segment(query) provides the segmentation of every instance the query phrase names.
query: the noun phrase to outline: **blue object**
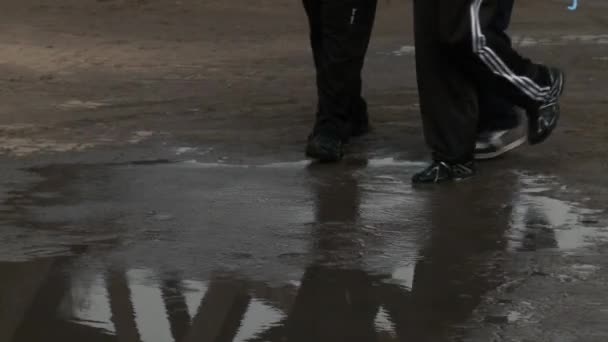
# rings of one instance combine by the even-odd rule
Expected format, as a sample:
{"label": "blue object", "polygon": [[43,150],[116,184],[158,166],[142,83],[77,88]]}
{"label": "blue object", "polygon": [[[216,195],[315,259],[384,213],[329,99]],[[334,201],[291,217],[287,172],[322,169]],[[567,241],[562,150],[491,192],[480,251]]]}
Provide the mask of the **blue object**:
{"label": "blue object", "polygon": [[577,9],[578,5],[578,0],[573,0],[573,4],[567,8],[572,11],[573,11]]}

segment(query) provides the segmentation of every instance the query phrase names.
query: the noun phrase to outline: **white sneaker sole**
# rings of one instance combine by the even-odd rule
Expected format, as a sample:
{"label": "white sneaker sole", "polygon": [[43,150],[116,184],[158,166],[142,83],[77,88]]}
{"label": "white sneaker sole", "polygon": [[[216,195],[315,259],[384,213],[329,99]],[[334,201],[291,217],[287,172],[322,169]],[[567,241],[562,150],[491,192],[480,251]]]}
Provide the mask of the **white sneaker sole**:
{"label": "white sneaker sole", "polygon": [[524,136],[504,146],[500,149],[496,151],[492,152],[482,153],[475,153],[474,157],[476,161],[477,160],[487,160],[496,158],[520,146],[527,141],[527,137]]}

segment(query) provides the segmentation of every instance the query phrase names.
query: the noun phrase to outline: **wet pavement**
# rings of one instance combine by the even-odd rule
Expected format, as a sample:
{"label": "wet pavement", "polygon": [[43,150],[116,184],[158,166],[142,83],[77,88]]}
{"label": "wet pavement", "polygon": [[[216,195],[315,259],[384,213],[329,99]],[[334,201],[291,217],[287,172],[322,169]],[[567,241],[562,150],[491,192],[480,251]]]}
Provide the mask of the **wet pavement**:
{"label": "wet pavement", "polygon": [[[605,115],[608,80],[608,3],[598,0],[582,1],[576,14],[566,10],[567,3],[545,0],[517,5],[514,43],[529,55],[561,65],[570,73],[561,126],[549,142],[534,148],[525,147],[500,160],[479,164],[480,173],[474,180],[437,187],[412,187],[409,180],[428,158],[421,133],[414,74],[410,22],[410,2],[382,1],[366,70],[366,90],[375,130],[368,136],[350,143],[346,160],[336,165],[317,165],[303,159],[302,147],[312,120],[314,97],[311,60],[307,47],[304,16],[298,2],[266,0],[254,5],[237,1],[101,1],[93,5],[74,0],[62,0],[53,5],[37,0],[0,3],[1,12],[12,13],[2,25],[2,42],[0,104],[0,342],[77,341],[164,342],[360,341],[471,342],[608,342],[608,234]],[[274,39],[267,36],[278,24],[283,28]]]}
{"label": "wet pavement", "polygon": [[[474,315],[479,305],[490,297],[501,301],[501,287],[512,283],[513,262],[519,253],[566,253],[608,239],[601,212],[551,196],[564,188],[556,179],[507,170],[474,181],[446,186],[441,189],[411,187],[407,175],[421,164],[407,160],[353,158],[338,166],[316,165],[304,161],[252,165],[179,161],[159,161],[98,165],[54,165],[28,170],[40,179],[25,190],[11,192],[4,205],[3,245],[11,247],[0,266],[4,281],[0,289],[2,341],[83,340],[120,341],[465,341],[478,318],[485,324],[508,324],[527,317],[515,311],[502,315]],[[599,266],[578,265],[574,272],[593,274]],[[530,276],[570,277],[566,275],[547,275],[523,265]]]}

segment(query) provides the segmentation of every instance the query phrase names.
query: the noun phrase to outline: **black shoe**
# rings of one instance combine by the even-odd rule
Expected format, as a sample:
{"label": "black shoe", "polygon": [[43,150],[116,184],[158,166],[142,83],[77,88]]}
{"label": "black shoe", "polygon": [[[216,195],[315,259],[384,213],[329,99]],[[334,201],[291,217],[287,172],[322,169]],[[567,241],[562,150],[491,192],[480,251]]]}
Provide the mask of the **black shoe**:
{"label": "black shoe", "polygon": [[337,135],[323,134],[314,134],[309,137],[306,149],[306,156],[310,158],[315,159],[321,162],[336,162],[342,159],[343,155],[343,142]]}
{"label": "black shoe", "polygon": [[475,148],[474,157],[477,160],[484,160],[496,158],[522,145],[527,139],[524,123],[519,126],[512,129],[506,130],[482,132],[478,137]]}
{"label": "black shoe", "polygon": [[475,167],[473,162],[451,164],[439,161],[435,161],[421,172],[415,174],[412,179],[412,182],[416,184],[437,183],[462,180],[469,178],[475,175]]}
{"label": "black shoe", "polygon": [[350,123],[350,136],[353,137],[359,137],[364,135],[370,132],[371,131],[371,127],[369,123],[369,121],[367,117],[363,118],[361,118],[354,120]]}
{"label": "black shoe", "polygon": [[563,72],[556,68],[549,68],[547,69],[551,87],[551,91],[549,96],[546,101],[537,108],[532,110],[528,110],[528,140],[531,145],[539,144],[548,138],[557,125],[560,114],[560,107],[558,101],[563,92],[565,81],[565,76]]}

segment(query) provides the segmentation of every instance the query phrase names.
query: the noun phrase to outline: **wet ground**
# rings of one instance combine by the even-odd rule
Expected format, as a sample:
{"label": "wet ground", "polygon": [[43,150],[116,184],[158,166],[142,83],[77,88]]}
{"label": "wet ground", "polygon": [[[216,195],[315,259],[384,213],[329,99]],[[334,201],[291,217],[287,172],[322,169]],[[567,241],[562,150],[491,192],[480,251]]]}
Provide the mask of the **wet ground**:
{"label": "wet ground", "polygon": [[510,341],[585,342],[608,341],[608,233],[605,120],[608,55],[608,3],[598,0],[581,2],[578,12],[567,11],[568,2],[543,0],[518,5],[513,32],[517,46],[527,54],[567,69],[570,81],[564,102],[562,123],[552,140],[536,148],[525,147],[498,161],[483,163],[475,180],[438,187],[412,187],[408,179],[427,159],[419,121],[414,77],[410,2],[383,1],[365,75],[375,131],[350,145],[347,159],[338,165],[316,165],[302,159],[302,146],[312,119],[314,93],[304,16],[298,2],[276,0],[246,1],[54,1],[27,0],[0,3],[0,12],[8,14],[0,32],[0,142],[2,146],[0,195],[0,342],[77,341],[163,342],[284,341]]}

